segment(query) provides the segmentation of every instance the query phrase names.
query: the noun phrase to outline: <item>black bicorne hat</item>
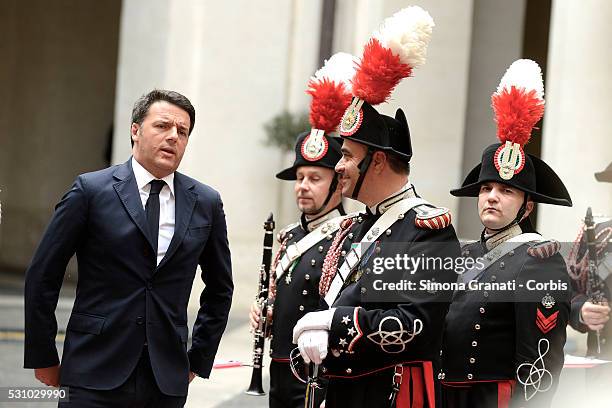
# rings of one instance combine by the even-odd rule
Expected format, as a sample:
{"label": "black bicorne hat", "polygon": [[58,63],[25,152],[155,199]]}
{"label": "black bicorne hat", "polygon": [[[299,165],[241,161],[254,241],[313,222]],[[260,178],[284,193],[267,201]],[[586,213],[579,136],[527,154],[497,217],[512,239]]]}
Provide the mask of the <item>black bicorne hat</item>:
{"label": "black bicorne hat", "polygon": [[602,182],[607,182],[612,183],[612,163],[610,163],[604,171],[595,173],[595,177],[597,181]]}
{"label": "black bicorne hat", "polygon": [[565,206],[571,206],[572,202],[566,187],[553,169],[542,160],[525,152],[523,146],[529,141],[533,128],[542,117],[544,112],[543,83],[540,67],[533,60],[521,59],[516,61],[509,67],[492,96],[492,105],[497,125],[497,136],[501,142],[489,146],[484,150],[480,164],[473,168],[464,180],[461,188],[451,190],[452,195],[460,197],[478,197],[480,190],[480,185],[486,182],[497,182],[514,187],[528,194],[534,202]]}
{"label": "black bicorne hat", "polygon": [[341,151],[341,142],[337,137],[333,137],[326,135],[321,131],[313,128],[311,131],[302,133],[298,137],[295,147],[295,159],[292,166],[276,174],[277,178],[283,180],[297,180],[296,172],[298,167],[303,166],[315,166],[333,169],[342,156]]}
{"label": "black bicorne hat", "polygon": [[340,135],[345,139],[354,141],[368,146],[375,149],[393,153],[406,162],[410,162],[412,155],[412,148],[409,127],[404,112],[400,109],[396,110],[395,118],[378,113],[376,109],[367,102],[355,97],[341,120],[339,131]]}
{"label": "black bicorne hat", "polygon": [[522,169],[509,179],[503,179],[495,163],[499,156],[497,152],[503,148],[504,144],[494,144],[487,147],[483,153],[481,163],[472,169],[463,182],[461,188],[451,190],[451,195],[459,197],[478,197],[481,184],[488,182],[498,182],[514,187],[528,194],[531,199],[535,202],[564,206],[572,206],[571,198],[565,186],[553,169],[542,160],[530,154],[524,154],[524,158],[518,159],[524,162]]}

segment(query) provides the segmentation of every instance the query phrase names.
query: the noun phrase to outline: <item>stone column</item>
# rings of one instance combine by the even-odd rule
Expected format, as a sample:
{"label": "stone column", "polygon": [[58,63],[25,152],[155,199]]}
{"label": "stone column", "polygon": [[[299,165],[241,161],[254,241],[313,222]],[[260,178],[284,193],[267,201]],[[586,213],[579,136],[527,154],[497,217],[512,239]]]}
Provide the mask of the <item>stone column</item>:
{"label": "stone column", "polygon": [[591,205],[594,213],[612,215],[612,184],[596,182],[593,174],[604,169],[612,160],[612,129],[610,124],[612,108],[612,29],[609,23],[612,18],[612,2],[604,0],[587,0],[579,2],[568,0],[553,1],[546,90],[545,98],[547,102],[542,150],[543,159],[556,171],[564,182],[573,200],[573,208],[560,207],[544,205],[540,206],[539,229],[545,235],[561,240],[573,240],[578,232],[580,219],[584,217],[587,207]]}

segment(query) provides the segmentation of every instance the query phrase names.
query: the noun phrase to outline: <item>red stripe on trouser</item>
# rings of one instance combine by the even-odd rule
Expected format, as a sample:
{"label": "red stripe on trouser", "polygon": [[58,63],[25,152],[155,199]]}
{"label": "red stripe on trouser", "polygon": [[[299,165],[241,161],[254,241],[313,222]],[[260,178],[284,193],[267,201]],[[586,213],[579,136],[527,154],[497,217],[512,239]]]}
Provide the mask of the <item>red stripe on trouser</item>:
{"label": "red stripe on trouser", "polygon": [[410,391],[410,382],[411,376],[410,367],[404,367],[402,375],[402,381],[396,402],[396,408],[410,408],[411,404]]}
{"label": "red stripe on trouser", "polygon": [[510,401],[514,384],[514,381],[506,381],[502,382],[498,382],[498,408],[509,408],[510,405]]}
{"label": "red stripe on trouser", "polygon": [[425,389],[427,394],[428,404],[430,408],[435,408],[435,386],[433,370],[432,362],[428,361],[423,363],[423,373],[425,384]]}
{"label": "red stripe on trouser", "polygon": [[414,367],[407,366],[403,368],[402,381],[396,402],[396,408],[424,408],[426,394],[427,398],[427,406],[430,408],[435,408],[435,389],[433,377],[433,367],[431,362],[424,362],[422,367]]}
{"label": "red stripe on trouser", "polygon": [[413,393],[412,404],[411,408],[423,408],[423,402],[424,404],[423,397],[424,392],[423,383],[423,371],[421,367],[410,367],[411,371],[413,386]]}

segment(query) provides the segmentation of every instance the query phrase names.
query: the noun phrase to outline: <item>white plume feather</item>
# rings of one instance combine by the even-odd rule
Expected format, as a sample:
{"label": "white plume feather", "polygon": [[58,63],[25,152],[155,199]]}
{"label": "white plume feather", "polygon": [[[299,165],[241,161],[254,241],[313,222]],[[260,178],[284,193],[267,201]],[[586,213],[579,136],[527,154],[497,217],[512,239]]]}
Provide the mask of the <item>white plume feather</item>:
{"label": "white plume feather", "polygon": [[538,98],[544,100],[544,87],[541,69],[537,63],[529,59],[520,59],[513,62],[507,70],[501,80],[496,93],[500,93],[505,89],[509,89],[513,86],[517,88],[523,88],[528,91],[535,90]]}
{"label": "white plume feather", "polygon": [[337,83],[344,83],[348,93],[352,92],[351,80],[355,73],[357,60],[353,55],[342,52],[338,52],[331,56],[325,63],[323,67],[317,70],[312,80],[321,80],[324,78]]}
{"label": "white plume feather", "polygon": [[379,29],[372,35],[385,47],[390,49],[395,54],[399,55],[401,62],[414,68],[424,64],[426,60],[427,47],[430,40],[433,28],[435,25],[433,20],[429,13],[423,9],[417,6],[411,6],[401,10],[385,20]]}

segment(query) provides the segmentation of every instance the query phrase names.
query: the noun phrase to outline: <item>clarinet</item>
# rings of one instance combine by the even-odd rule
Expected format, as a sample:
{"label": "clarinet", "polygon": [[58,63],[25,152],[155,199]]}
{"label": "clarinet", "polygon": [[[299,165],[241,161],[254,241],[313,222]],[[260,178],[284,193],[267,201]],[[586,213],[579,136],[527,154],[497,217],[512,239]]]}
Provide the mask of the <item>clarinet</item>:
{"label": "clarinet", "polygon": [[272,255],[273,233],[275,226],[272,212],[269,216],[263,226],[265,231],[263,245],[263,250],[262,263],[260,267],[259,278],[259,283],[257,299],[258,304],[261,311],[259,325],[254,334],[253,357],[253,367],[251,381],[246,394],[261,396],[265,395],[262,383],[262,371],[265,342],[265,338],[268,327],[267,316],[269,294],[268,293]]}
{"label": "clarinet", "polygon": [[[585,233],[587,246],[588,262],[588,281],[586,291],[586,293],[592,303],[597,304],[605,303],[606,301],[603,289],[603,283],[597,273],[597,253],[595,233],[595,225],[592,214],[592,210],[588,206],[584,222],[585,224]],[[596,330],[597,346],[597,353],[601,354],[601,348],[600,331]]]}

